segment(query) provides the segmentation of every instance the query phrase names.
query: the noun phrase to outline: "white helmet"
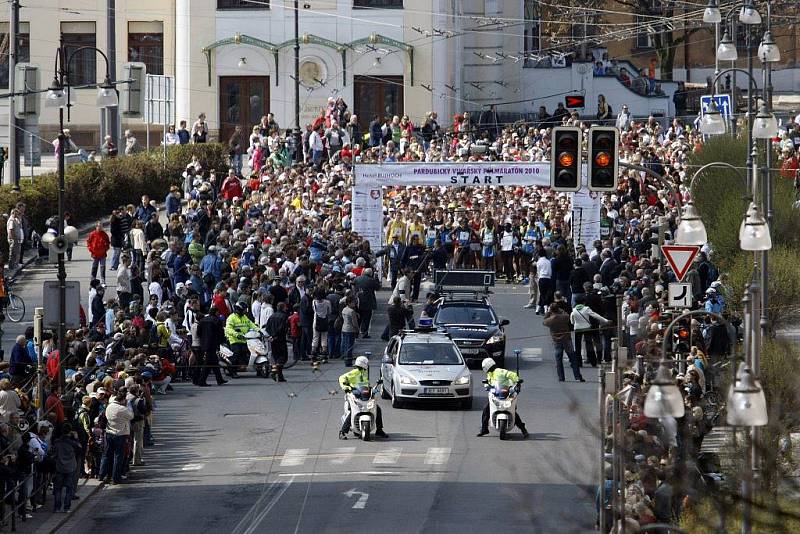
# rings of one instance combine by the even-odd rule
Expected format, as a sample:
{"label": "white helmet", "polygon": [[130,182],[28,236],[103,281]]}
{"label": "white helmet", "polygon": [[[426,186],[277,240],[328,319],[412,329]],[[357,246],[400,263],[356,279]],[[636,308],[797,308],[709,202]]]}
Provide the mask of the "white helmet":
{"label": "white helmet", "polygon": [[485,372],[489,372],[489,370],[496,366],[496,362],[491,358],[486,357],[482,362],[482,370]]}
{"label": "white helmet", "polygon": [[356,358],[354,366],[357,367],[364,369],[368,369],[369,363],[369,361],[367,357],[363,356],[360,356]]}

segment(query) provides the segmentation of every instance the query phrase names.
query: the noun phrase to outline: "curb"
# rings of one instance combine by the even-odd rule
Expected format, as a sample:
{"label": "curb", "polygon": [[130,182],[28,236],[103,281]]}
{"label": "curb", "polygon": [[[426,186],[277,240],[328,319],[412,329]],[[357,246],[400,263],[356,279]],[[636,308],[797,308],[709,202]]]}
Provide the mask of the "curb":
{"label": "curb", "polygon": [[[55,515],[35,531],[37,533],[43,533],[52,534],[57,532],[69,521],[74,518],[78,510],[80,510],[89,499],[103,487],[106,486],[104,482],[99,481],[97,484],[93,484],[93,486],[86,495],[81,497],[81,498],[71,509],[70,513],[62,516]],[[82,485],[83,489],[89,484],[89,480]],[[51,526],[49,525],[57,519],[56,525]]]}

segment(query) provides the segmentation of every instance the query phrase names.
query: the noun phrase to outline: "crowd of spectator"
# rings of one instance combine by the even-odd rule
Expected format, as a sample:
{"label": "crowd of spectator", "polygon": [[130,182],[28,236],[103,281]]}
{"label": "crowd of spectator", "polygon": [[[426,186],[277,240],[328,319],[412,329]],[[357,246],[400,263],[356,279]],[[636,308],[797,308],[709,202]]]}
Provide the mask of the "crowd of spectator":
{"label": "crowd of spectator", "polygon": [[[269,349],[271,377],[281,381],[288,362],[352,360],[357,339],[371,337],[371,315],[382,304],[375,294],[385,282],[390,289],[388,336],[408,322],[420,297],[421,279],[432,270],[456,267],[494,269],[502,281],[528,286],[532,311],[563,330],[554,333],[558,363],[566,351],[578,380],[580,367],[611,361],[611,339],[621,327],[630,356],[658,357],[667,286],[675,278],[652,247],[660,232],[669,239],[677,225],[678,207],[666,187],[633,170],[623,171],[617,191],[601,198],[600,241],[574,246],[569,196],[538,187],[385,187],[384,196],[385,245],[373,246],[351,229],[352,164],[404,161],[546,161],[550,153],[550,128],[560,123],[588,128],[579,113],[559,106],[552,116],[541,108],[539,123],[501,124],[493,107],[476,118],[465,112],[443,126],[433,111],[417,126],[407,116],[373,117],[366,132],[342,98],[332,99],[303,133],[281,128],[270,113],[246,135],[238,128],[227,141],[231,167],[224,177],[195,157],[160,205],[146,196],[116,209],[86,238],[93,265],[84,327],[67,333],[67,353],[60,355],[50,335],[41,353],[47,370],[43,411],[39,418],[31,401],[37,357],[31,334],[18,338],[0,384],[0,447],[4,451],[0,475],[21,519],[39,506],[50,483],[55,493],[54,509],[68,509],[79,477],[90,476],[122,484],[130,468],[143,463],[144,451],[153,441],[154,396],[167,394],[178,379],[204,386],[210,373],[224,385],[217,353],[222,345],[230,346],[229,377],[236,378],[249,362],[245,333],[261,332]],[[673,518],[687,495],[678,467],[694,454],[710,425],[702,408],[712,360],[728,351],[734,336],[710,317],[686,325],[692,335],[683,380],[688,414],[680,420],[646,420],[641,409],[653,368],[641,362],[626,374],[627,399],[621,423],[629,438],[628,516],[642,523]],[[636,118],[623,105],[614,122],[621,131],[621,160],[648,167],[671,183],[686,200],[688,155],[702,149],[702,135],[679,119]],[[727,288],[707,246],[688,275],[696,303],[723,315]],[[208,126],[202,114],[191,128],[169,129],[166,144],[208,141]],[[786,170],[797,168],[798,125],[791,125],[780,144]],[[24,239],[19,211],[8,220],[9,242]],[[614,121],[609,105],[600,103],[607,120]],[[622,299],[622,325],[618,324],[618,299]],[[568,321],[550,318],[567,313]]]}

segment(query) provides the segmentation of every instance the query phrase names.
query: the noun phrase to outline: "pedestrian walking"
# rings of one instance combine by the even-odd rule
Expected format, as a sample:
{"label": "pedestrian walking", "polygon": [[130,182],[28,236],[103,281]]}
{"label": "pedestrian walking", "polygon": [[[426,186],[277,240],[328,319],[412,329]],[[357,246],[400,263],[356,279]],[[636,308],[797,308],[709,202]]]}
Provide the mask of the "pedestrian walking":
{"label": "pedestrian walking", "polygon": [[572,345],[570,316],[562,307],[561,303],[554,303],[545,315],[543,322],[544,326],[549,328],[554,348],[554,354],[556,365],[558,380],[561,382],[565,381],[565,377],[563,361],[563,355],[566,353],[573,372],[573,376],[576,381],[585,382],[580,369],[580,361],[576,356]]}

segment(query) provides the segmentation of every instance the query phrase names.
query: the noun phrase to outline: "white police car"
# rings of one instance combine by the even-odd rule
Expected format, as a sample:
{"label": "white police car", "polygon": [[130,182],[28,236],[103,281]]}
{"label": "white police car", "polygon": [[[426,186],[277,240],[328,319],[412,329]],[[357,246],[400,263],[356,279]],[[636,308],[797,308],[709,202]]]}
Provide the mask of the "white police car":
{"label": "white police car", "polygon": [[438,331],[424,324],[412,331],[404,331],[391,338],[387,345],[381,364],[382,392],[383,399],[392,399],[392,407],[399,408],[411,401],[456,401],[463,409],[470,409],[472,405],[472,379],[471,374],[459,349],[447,333]]}

